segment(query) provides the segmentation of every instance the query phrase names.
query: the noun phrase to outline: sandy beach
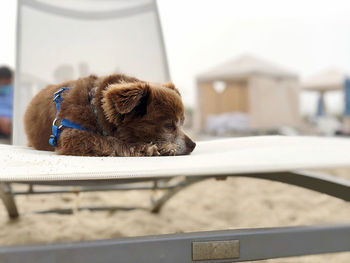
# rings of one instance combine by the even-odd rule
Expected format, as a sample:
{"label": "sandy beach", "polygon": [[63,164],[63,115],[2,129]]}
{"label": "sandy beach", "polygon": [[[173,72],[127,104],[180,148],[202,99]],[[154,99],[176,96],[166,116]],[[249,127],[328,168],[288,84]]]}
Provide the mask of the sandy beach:
{"label": "sandy beach", "polygon": [[[57,208],[71,208],[75,209],[80,206],[95,205],[148,206],[151,194],[158,194],[148,191],[111,192],[93,193],[18,196],[16,199],[21,215],[17,220],[9,220],[2,203],[0,203],[0,245],[39,244],[57,242],[62,242],[104,239],[122,237],[210,230],[307,225],[331,223],[348,223],[350,218],[350,204],[335,198],[297,187],[275,182],[254,179],[240,178],[231,178],[224,181],[216,181],[212,179],[196,184],[182,191],[166,204],[160,214],[155,214],[142,210],[105,212],[77,211],[70,215],[46,214],[37,214],[33,211]],[[267,260],[263,262],[311,262],[315,263],[328,262],[350,263],[350,253],[341,253],[282,259]],[[350,179],[350,169],[341,169],[321,171],[332,175]]]}

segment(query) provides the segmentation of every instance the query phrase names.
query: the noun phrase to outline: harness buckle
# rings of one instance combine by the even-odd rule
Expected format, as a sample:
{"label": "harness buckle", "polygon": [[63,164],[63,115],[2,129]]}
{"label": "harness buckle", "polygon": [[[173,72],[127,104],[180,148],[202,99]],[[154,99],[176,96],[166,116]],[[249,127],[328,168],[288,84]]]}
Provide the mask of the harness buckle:
{"label": "harness buckle", "polygon": [[53,100],[53,102],[56,102],[57,99],[60,98],[61,94],[57,94],[55,93]]}
{"label": "harness buckle", "polygon": [[55,118],[52,124],[52,126],[55,126],[56,121],[59,121],[57,120],[59,119]]}
{"label": "harness buckle", "polygon": [[62,88],[64,87],[61,88],[54,93],[55,96],[63,92],[65,90],[70,88]]}
{"label": "harness buckle", "polygon": [[[57,126],[56,123],[58,120],[58,118],[55,118],[52,124],[52,126]],[[63,125],[59,125],[57,129],[60,130],[62,129]]]}
{"label": "harness buckle", "polygon": [[61,97],[61,93],[66,90],[67,90],[71,89],[67,87],[63,87],[61,88],[54,93],[54,96],[53,101],[56,102],[60,102],[62,101],[58,101]]}
{"label": "harness buckle", "polygon": [[49,139],[49,144],[54,147],[57,145],[57,140],[55,136],[53,135],[51,135]]}

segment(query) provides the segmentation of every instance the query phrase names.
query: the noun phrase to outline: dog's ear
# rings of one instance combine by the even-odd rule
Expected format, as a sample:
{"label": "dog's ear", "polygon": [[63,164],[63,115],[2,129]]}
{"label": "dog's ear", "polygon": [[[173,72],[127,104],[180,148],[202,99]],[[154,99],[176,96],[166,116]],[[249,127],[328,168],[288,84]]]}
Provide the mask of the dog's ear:
{"label": "dog's ear", "polygon": [[177,94],[181,96],[180,92],[179,91],[172,82],[167,82],[169,83],[165,83],[161,85],[163,86],[170,89],[174,90]]}
{"label": "dog's ear", "polygon": [[130,113],[133,109],[139,105],[141,101],[149,92],[150,87],[147,83],[139,82],[133,83],[123,83],[113,84],[109,85],[103,93],[102,106],[106,116],[110,121],[114,120],[117,113],[121,114],[125,114]]}

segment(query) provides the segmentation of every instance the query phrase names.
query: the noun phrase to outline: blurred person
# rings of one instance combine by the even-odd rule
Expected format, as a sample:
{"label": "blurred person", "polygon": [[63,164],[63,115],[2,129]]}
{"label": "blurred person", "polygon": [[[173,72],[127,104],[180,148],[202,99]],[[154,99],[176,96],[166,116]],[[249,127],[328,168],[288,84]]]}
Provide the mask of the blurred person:
{"label": "blurred person", "polygon": [[12,128],[13,101],[13,73],[11,69],[5,66],[0,66],[0,135],[4,135],[8,138],[11,134]]}

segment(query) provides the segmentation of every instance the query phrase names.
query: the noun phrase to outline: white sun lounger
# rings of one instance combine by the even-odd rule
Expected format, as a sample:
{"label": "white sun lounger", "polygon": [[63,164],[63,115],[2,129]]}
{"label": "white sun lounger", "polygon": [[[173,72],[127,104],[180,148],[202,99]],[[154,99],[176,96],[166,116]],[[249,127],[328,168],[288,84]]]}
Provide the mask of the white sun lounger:
{"label": "white sun lounger", "polygon": [[[16,192],[11,190],[11,184],[17,183],[63,186],[75,186],[74,191],[120,190],[139,189],[167,189],[165,195],[155,201],[151,210],[156,213],[167,200],[186,186],[204,179],[211,178],[224,179],[229,176],[243,176],[278,181],[307,188],[345,200],[350,202],[350,184],[348,180],[301,171],[307,169],[315,169],[345,167],[350,167],[350,140],[345,139],[306,137],[289,137],[273,136],[269,137],[250,137],[200,142],[191,156],[163,157],[145,157],[139,158],[58,156],[53,153],[37,151],[30,148],[0,145],[0,193],[10,217],[17,217],[18,213],[14,198],[15,194],[44,194],[71,191],[65,190],[36,192],[31,186],[29,191]],[[154,237],[132,238],[105,241],[39,246],[0,248],[0,258],[12,263],[25,258],[27,262],[40,262],[40,256],[51,259],[44,262],[72,262],[79,257],[79,262],[113,262],[117,258],[121,262],[185,262],[215,260],[222,262],[241,261],[343,251],[350,251],[350,225],[266,229],[258,230],[220,231],[169,235]]]}

